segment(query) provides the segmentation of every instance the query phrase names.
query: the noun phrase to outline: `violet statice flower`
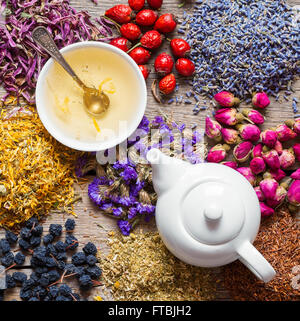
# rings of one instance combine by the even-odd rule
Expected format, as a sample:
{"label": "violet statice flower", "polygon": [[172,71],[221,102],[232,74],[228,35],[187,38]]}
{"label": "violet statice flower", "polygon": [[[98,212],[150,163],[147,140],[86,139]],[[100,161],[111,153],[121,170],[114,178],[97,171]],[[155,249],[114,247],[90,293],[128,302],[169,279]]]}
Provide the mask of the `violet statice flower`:
{"label": "violet statice flower", "polygon": [[118,217],[122,215],[123,211],[124,210],[120,207],[116,207],[118,208],[113,208],[112,211],[114,216],[118,216]]}
{"label": "violet statice flower", "polygon": [[118,200],[118,204],[129,207],[130,206],[135,205],[133,204],[137,201],[136,200],[133,196],[126,196],[124,197],[120,196]]}
{"label": "violet statice flower", "polygon": [[124,170],[124,171],[120,173],[120,175],[128,185],[129,185],[131,181],[136,180],[138,176],[136,170],[132,167],[131,166],[127,166]]}
{"label": "violet statice flower", "polygon": [[136,207],[130,207],[128,211],[128,219],[132,219],[133,218],[137,215],[138,212]]}
{"label": "violet statice flower", "polygon": [[162,116],[156,116],[152,122],[153,125],[157,125],[165,122],[164,121],[164,120]]}
{"label": "violet statice flower", "polygon": [[117,224],[121,231],[123,235],[127,236],[129,235],[132,228],[132,225],[127,221],[123,220],[119,220]]}
{"label": "violet statice flower", "polygon": [[131,184],[130,187],[130,195],[133,197],[137,197],[139,192],[140,192],[140,190],[144,187],[145,183],[146,182],[141,181],[138,179],[137,178],[136,182]]}
{"label": "violet statice flower", "polygon": [[155,211],[155,206],[150,204],[148,204],[138,203],[136,206],[137,211],[141,214],[153,214]]}
{"label": "violet statice flower", "polygon": [[143,116],[143,118],[138,126],[138,129],[142,129],[143,130],[147,133],[149,133],[150,130],[149,125],[150,123],[147,117],[145,116]]}
{"label": "violet statice flower", "polygon": [[202,141],[203,139],[203,134],[200,132],[196,130],[193,133],[192,140],[192,144],[196,144]]}
{"label": "violet statice flower", "polygon": [[103,203],[103,204],[99,206],[101,210],[107,211],[111,209],[113,207],[113,203],[109,202],[105,203]]}
{"label": "violet statice flower", "polygon": [[93,181],[89,184],[88,189],[88,195],[93,202],[97,205],[99,206],[103,204],[103,200],[102,197],[104,197],[100,194],[99,187],[101,185],[109,185],[109,182],[107,178],[103,176],[101,177],[95,177]]}

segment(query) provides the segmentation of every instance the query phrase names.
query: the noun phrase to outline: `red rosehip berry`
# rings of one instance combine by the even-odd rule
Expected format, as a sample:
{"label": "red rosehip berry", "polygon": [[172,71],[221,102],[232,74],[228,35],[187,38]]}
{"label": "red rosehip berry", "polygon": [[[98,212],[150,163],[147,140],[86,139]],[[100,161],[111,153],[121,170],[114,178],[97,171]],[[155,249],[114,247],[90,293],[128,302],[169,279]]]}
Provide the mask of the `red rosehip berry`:
{"label": "red rosehip berry", "polygon": [[142,47],[136,47],[138,48],[134,48],[129,54],[129,55],[138,65],[142,65],[147,63],[150,58],[151,55],[149,51]]}
{"label": "red rosehip berry", "polygon": [[109,9],[105,12],[105,16],[106,16],[111,19],[118,23],[122,24],[130,22],[135,16],[135,15],[130,6],[123,4],[118,4],[120,5],[115,5],[115,6]]}
{"label": "red rosehip berry", "polygon": [[152,8],[154,9],[158,9],[162,6],[163,0],[147,0],[148,5]]}
{"label": "red rosehip berry", "polygon": [[138,65],[138,66],[142,73],[145,80],[147,79],[150,73],[150,70],[147,66],[143,65]]}
{"label": "red rosehip berry", "polygon": [[160,80],[159,84],[159,88],[161,92],[162,93],[166,95],[167,95],[173,92],[176,86],[176,81],[175,77],[173,73],[171,73]]}
{"label": "red rosehip berry", "polygon": [[191,60],[184,58],[179,58],[176,62],[175,66],[178,73],[184,76],[190,76],[194,73],[195,69],[195,65],[194,64]]}
{"label": "red rosehip berry", "polygon": [[116,38],[112,40],[111,40],[109,44],[113,45],[113,46],[117,47],[122,50],[126,52],[131,48],[131,42],[127,40],[127,39],[123,37],[118,37],[120,38]]}
{"label": "red rosehip berry", "polygon": [[143,8],[145,4],[145,0],[128,0],[128,3],[132,10],[139,11]]}
{"label": "red rosehip berry", "polygon": [[132,23],[126,23],[128,24],[123,24],[120,29],[120,32],[122,36],[132,41],[137,40],[141,35],[141,31],[140,29],[136,24]]}
{"label": "red rosehip berry", "polygon": [[174,65],[174,62],[171,56],[168,54],[164,52],[164,53],[159,54],[155,60],[154,64],[155,70],[159,75],[160,76],[166,76],[166,75],[171,73]]}
{"label": "red rosehip berry", "polygon": [[157,30],[162,33],[168,33],[172,32],[176,28],[177,22],[176,23],[176,18],[174,18],[173,14],[168,13],[161,15],[156,21],[154,27],[155,30]]}
{"label": "red rosehip berry", "polygon": [[155,22],[158,16],[157,13],[152,10],[148,9],[143,9],[145,10],[141,10],[136,16],[136,23],[141,26],[152,26]]}
{"label": "red rosehip berry", "polygon": [[179,38],[175,38],[177,39],[172,39],[170,43],[171,49],[174,56],[179,57],[181,58],[187,56],[191,48],[189,44],[183,39]]}
{"label": "red rosehip berry", "polygon": [[160,47],[164,38],[158,31],[154,30],[149,30],[151,31],[148,31],[141,37],[140,42],[142,46],[148,49],[155,49],[159,47]]}

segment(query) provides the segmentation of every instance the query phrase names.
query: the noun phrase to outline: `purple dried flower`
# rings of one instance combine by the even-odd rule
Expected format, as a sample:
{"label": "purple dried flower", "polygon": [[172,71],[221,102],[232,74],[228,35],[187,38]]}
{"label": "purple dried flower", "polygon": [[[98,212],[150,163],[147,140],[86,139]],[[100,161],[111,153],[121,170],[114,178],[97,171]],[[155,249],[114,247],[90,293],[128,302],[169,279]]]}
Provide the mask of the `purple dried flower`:
{"label": "purple dried flower", "polygon": [[136,170],[130,166],[127,166],[124,170],[124,171],[120,173],[120,175],[124,180],[128,185],[131,181],[136,180],[138,175],[137,174]]}
{"label": "purple dried flower", "polygon": [[118,208],[114,208],[112,209],[113,215],[118,217],[122,215],[123,211],[124,210],[120,207],[116,207]]}
{"label": "purple dried flower", "polygon": [[124,220],[119,220],[117,224],[121,231],[123,235],[127,236],[129,235],[132,228],[132,226],[128,221]]}
{"label": "purple dried flower", "polygon": [[108,179],[105,177],[95,177],[93,181],[89,184],[88,189],[88,195],[93,202],[97,205],[99,206],[103,204],[103,195],[100,194],[99,187],[101,185],[108,185],[109,183]]}
{"label": "purple dried flower", "polygon": [[266,146],[270,148],[274,148],[275,145],[277,141],[277,133],[274,131],[270,129],[268,129],[262,132],[261,133],[260,137],[262,141],[262,143],[266,145]]}

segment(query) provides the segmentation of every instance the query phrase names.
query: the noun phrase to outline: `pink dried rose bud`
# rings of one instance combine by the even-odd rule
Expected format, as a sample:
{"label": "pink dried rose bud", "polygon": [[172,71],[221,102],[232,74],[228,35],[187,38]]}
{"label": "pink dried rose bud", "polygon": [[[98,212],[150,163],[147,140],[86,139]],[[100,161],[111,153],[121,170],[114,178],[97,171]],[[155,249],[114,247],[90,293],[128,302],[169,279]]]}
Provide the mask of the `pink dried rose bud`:
{"label": "pink dried rose bud", "polygon": [[274,199],[276,192],[278,186],[279,186],[278,182],[274,179],[270,178],[264,178],[259,184],[260,188],[267,200],[268,199]]}
{"label": "pink dried rose bud", "polygon": [[255,124],[263,124],[265,120],[264,116],[259,112],[253,109],[246,108],[242,110],[242,114],[245,116]]}
{"label": "pink dried rose bud", "polygon": [[280,154],[281,156],[283,149],[282,143],[278,140],[277,140],[274,146],[274,150],[276,150],[279,156]]}
{"label": "pink dried rose bud", "polygon": [[300,180],[300,168],[298,169],[292,173],[290,177],[293,179],[295,179]]}
{"label": "pink dried rose bud", "polygon": [[237,171],[241,174],[249,181],[252,186],[254,186],[256,182],[256,178],[255,175],[254,175],[249,167],[239,167],[241,168],[237,168]]}
{"label": "pink dried rose bud", "polygon": [[262,154],[262,156],[265,162],[272,170],[276,170],[280,168],[280,163],[278,153],[274,150],[273,149],[271,150],[266,152]]}
{"label": "pink dried rose bud", "polygon": [[256,142],[260,139],[260,135],[261,131],[260,130],[256,125],[252,124],[240,124],[236,126],[241,136],[244,140],[248,140],[252,142]]}
{"label": "pink dried rose bud", "polygon": [[295,156],[296,160],[299,161],[300,161],[300,143],[296,143],[295,145],[294,143],[293,149]]}
{"label": "pink dried rose bud", "polygon": [[218,142],[221,141],[222,137],[221,132],[222,126],[216,121],[207,116],[205,120],[205,133],[209,138],[213,139]]}
{"label": "pink dried rose bud", "polygon": [[267,217],[270,216],[274,214],[274,209],[267,206],[265,203],[261,202],[260,203],[261,216],[263,217]]}
{"label": "pink dried rose bud", "polygon": [[294,139],[297,135],[295,132],[286,125],[285,124],[281,124],[276,127],[276,131],[278,136],[278,140],[281,142],[286,142],[286,141]]}
{"label": "pink dried rose bud", "polygon": [[217,111],[215,115],[215,119],[220,123],[224,125],[232,126],[235,125],[240,122],[244,119],[244,116],[236,111],[236,109],[232,108],[225,108],[217,110]]}
{"label": "pink dried rose bud", "polygon": [[286,197],[287,193],[286,189],[282,186],[278,186],[276,190],[275,197],[272,199],[267,199],[266,201],[267,205],[273,208],[275,208],[282,204]]}
{"label": "pink dried rose bud", "polygon": [[231,93],[226,91],[222,91],[218,93],[214,96],[214,98],[218,104],[224,107],[231,107],[235,105],[238,105],[240,102],[239,98],[237,98]]}
{"label": "pink dried rose bud", "polygon": [[290,186],[287,194],[287,198],[290,204],[295,205],[293,206],[299,207],[300,205],[300,180],[294,180]]}
{"label": "pink dried rose bud", "polygon": [[265,163],[262,157],[256,157],[252,159],[250,163],[250,167],[253,173],[257,175],[265,171],[266,167]]}
{"label": "pink dried rose bud", "polygon": [[227,161],[220,163],[222,164],[236,170],[238,167],[237,163],[233,161]]}
{"label": "pink dried rose bud", "polygon": [[286,178],[286,173],[282,170],[280,168],[276,170],[270,170],[270,171],[265,173],[267,176],[269,173],[269,177],[273,178],[274,179],[278,182],[284,178],[285,176]]}
{"label": "pink dried rose bud", "polygon": [[287,169],[289,167],[293,166],[295,163],[295,157],[294,152],[292,148],[288,149],[285,149],[283,150],[281,155],[279,156],[280,166],[283,169]]}
{"label": "pink dried rose bud", "polygon": [[264,144],[268,147],[273,148],[275,145],[277,141],[277,133],[275,131],[268,129],[262,132],[261,133],[260,137],[261,139],[263,144]]}
{"label": "pink dried rose bud", "polygon": [[222,127],[221,132],[224,142],[231,145],[232,144],[236,144],[240,142],[241,142],[241,137],[240,139],[239,134],[237,130],[229,128],[223,128]]}
{"label": "pink dried rose bud", "polygon": [[244,162],[247,161],[251,153],[253,146],[254,145],[250,142],[246,141],[237,145],[233,150],[233,155],[236,161],[240,162]]}
{"label": "pink dried rose bud", "polygon": [[265,197],[261,190],[259,186],[255,187],[254,189],[258,198],[260,202],[263,202],[265,199]]}
{"label": "pink dried rose bud", "polygon": [[263,145],[261,143],[257,144],[253,149],[252,151],[252,155],[253,159],[255,157],[261,157],[262,155],[262,151]]}
{"label": "pink dried rose bud", "polygon": [[285,121],[285,124],[289,127],[296,133],[299,135],[300,133],[300,118],[296,118],[295,120],[290,119],[290,120]]}
{"label": "pink dried rose bud", "polygon": [[262,92],[258,93],[255,93],[252,98],[252,103],[255,107],[264,109],[265,108],[270,104],[270,101],[266,93]]}
{"label": "pink dried rose bud", "polygon": [[210,149],[207,156],[207,160],[208,162],[219,163],[225,159],[226,157],[226,153],[230,148],[228,145],[224,144],[225,145],[219,144]]}

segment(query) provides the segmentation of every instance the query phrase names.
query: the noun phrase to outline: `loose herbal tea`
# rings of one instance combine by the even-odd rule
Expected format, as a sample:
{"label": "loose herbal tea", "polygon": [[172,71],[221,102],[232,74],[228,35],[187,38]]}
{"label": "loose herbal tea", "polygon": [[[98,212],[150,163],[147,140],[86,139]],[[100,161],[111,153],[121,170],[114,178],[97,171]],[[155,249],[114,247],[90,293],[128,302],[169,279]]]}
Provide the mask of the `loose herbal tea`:
{"label": "loose herbal tea", "polygon": [[283,209],[267,219],[263,220],[257,237],[254,244],[257,249],[274,268],[277,274],[274,279],[267,283],[264,283],[256,278],[244,265],[239,262],[235,262],[224,267],[224,288],[229,291],[232,298],[236,300],[265,300],[269,301],[286,300],[291,300],[300,301],[300,283],[295,281],[299,280],[300,264],[300,249],[299,245],[300,235],[300,229],[295,219],[290,215],[288,211]]}
{"label": "loose herbal tea", "polygon": [[[43,215],[47,215],[51,209],[62,208],[70,212],[69,208],[74,200],[74,195],[73,184],[76,179],[74,165],[79,153],[72,150],[62,145],[49,135],[39,119],[33,107],[15,107],[11,109],[2,109],[0,125],[0,138],[1,142],[0,151],[0,226],[10,228],[17,224],[22,223],[35,215],[39,217]],[[25,111],[25,113],[18,113],[18,111]]]}
{"label": "loose herbal tea", "polygon": [[136,300],[151,301],[156,300],[163,301],[167,300],[171,301],[192,300],[198,301],[205,300],[212,300],[215,298],[216,286],[213,269],[203,268],[192,266],[184,263],[172,255],[167,249],[156,231],[155,232],[143,233],[130,234],[130,236],[124,236],[119,233],[113,233],[108,242],[111,248],[108,256],[100,258],[104,282],[107,287],[111,286],[112,295],[115,300],[122,300],[138,301]]}

